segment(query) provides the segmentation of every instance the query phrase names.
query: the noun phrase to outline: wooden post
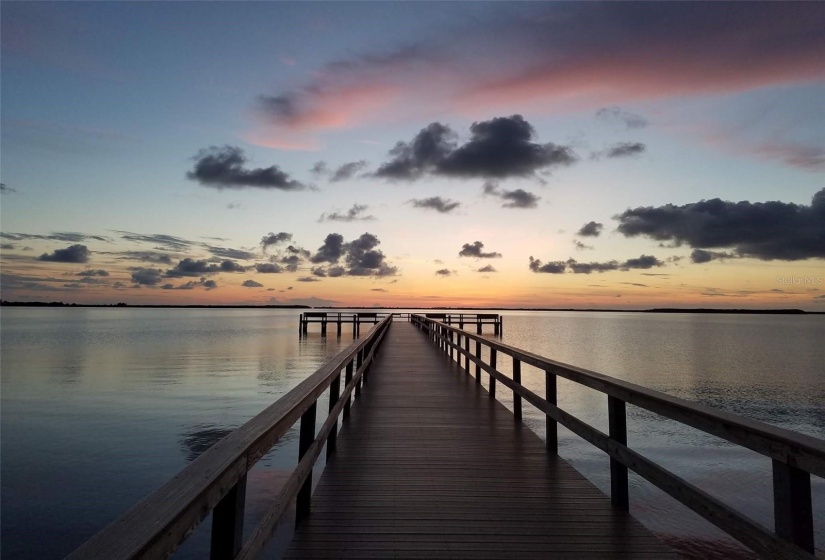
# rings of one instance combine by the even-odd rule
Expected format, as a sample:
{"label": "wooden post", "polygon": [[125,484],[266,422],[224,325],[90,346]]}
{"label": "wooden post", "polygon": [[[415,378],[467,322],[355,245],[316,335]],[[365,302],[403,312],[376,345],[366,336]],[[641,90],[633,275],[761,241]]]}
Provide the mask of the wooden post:
{"label": "wooden post", "polygon": [[299,335],[301,335],[303,331],[303,328],[304,316],[302,312],[299,317]]}
{"label": "wooden post", "polygon": [[[611,484],[611,501],[614,506],[627,511],[629,506],[628,472],[627,467],[611,457],[610,462]],[[622,444],[627,445],[626,412],[625,402],[608,394],[609,437]]]}
{"label": "wooden post", "polygon": [[470,340],[469,336],[465,335],[464,338],[465,363],[465,370],[469,375],[470,371],[470,353],[469,348]]}
{"label": "wooden post", "polygon": [[464,316],[463,314],[459,314],[459,328],[463,329],[464,327]]}
{"label": "wooden post", "polygon": [[[346,367],[345,374],[345,386],[349,385],[352,379],[353,375],[353,362],[354,361],[350,360]],[[344,408],[344,412],[343,417],[345,421],[349,418],[352,398],[351,393],[347,395],[347,399]]]}
{"label": "wooden post", "polygon": [[[495,398],[496,385],[496,381],[494,377],[490,374],[489,385],[489,394],[490,398]],[[496,348],[491,348],[490,353],[490,366],[494,369],[496,368],[497,352]]]}
{"label": "wooden post", "polygon": [[[316,400],[301,417],[299,437],[299,454],[298,458],[299,462],[304,456],[312,444],[315,438],[315,430],[317,402]],[[312,477],[312,470],[296,496],[296,528],[309,515],[311,507]]]}
{"label": "wooden post", "polygon": [[[364,348],[358,351],[356,358],[356,371],[360,369],[363,363]],[[356,384],[354,392],[356,398],[360,396],[360,389],[361,379],[363,379],[363,375]]]}
{"label": "wooden post", "polygon": [[814,555],[814,541],[810,473],[774,459],[773,464],[773,478],[775,533],[781,538],[798,546]]}
{"label": "wooden post", "polygon": [[212,518],[210,560],[232,560],[241,549],[243,541],[243,527],[247,476],[243,475],[238,481],[214,508]]}
{"label": "wooden post", "polygon": [[[330,384],[329,411],[332,411],[340,396],[340,391],[341,373],[339,371]],[[327,440],[326,458],[328,462],[336,451],[337,441],[338,422],[336,420],[330,433]]]}
{"label": "wooden post", "polygon": [[477,318],[477,328],[476,330],[478,335],[481,335],[482,333],[482,323],[480,318]]}
{"label": "wooden post", "polygon": [[[513,399],[515,422],[522,423],[522,397],[513,390]],[[513,381],[520,386],[521,384],[521,361],[514,357],[513,360],[513,372],[512,370]]]}
{"label": "wooden post", "polygon": [[341,314],[339,311],[337,314],[337,332],[338,336],[340,336],[342,328],[342,319]]}
{"label": "wooden post", "polygon": [[[476,363],[475,374],[476,372],[476,383],[479,384],[481,383],[481,368],[479,364],[480,363]],[[481,358],[481,343],[478,341],[476,341],[475,350],[475,356],[479,361]]]}
{"label": "wooden post", "polygon": [[[546,444],[547,450],[555,455],[558,455],[558,426],[556,421],[549,415],[545,415],[546,419]],[[557,376],[549,371],[545,371],[546,389],[546,401],[551,404],[557,405]]]}
{"label": "wooden post", "polygon": [[321,335],[322,337],[326,337],[327,333],[327,318],[328,317],[324,316],[321,321]]}
{"label": "wooden post", "polygon": [[451,329],[450,331],[448,331],[449,348],[449,352],[450,360],[453,361],[454,359],[454,349],[453,345],[454,341],[454,333]]}

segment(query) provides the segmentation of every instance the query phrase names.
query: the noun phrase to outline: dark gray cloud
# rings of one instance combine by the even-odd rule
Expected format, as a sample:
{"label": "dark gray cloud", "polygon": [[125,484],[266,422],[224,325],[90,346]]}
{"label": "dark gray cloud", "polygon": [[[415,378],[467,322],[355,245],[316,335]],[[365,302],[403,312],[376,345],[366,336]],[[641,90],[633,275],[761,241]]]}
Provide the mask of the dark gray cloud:
{"label": "dark gray cloud", "polygon": [[245,169],[247,159],[243,151],[238,147],[226,145],[222,147],[213,146],[207,149],[202,150],[194,157],[195,165],[192,171],[187,172],[187,178],[198,182],[202,185],[212,187],[234,189],[252,188],[275,189],[289,191],[302,190],[308,187],[291,177],[275,165],[265,168]]}
{"label": "dark gray cloud", "polygon": [[623,125],[627,130],[636,129],[642,129],[649,125],[649,121],[641,116],[624,110],[616,106],[602,108],[596,111],[596,116],[598,119],[611,124],[618,124]]}
{"label": "dark gray cloud", "polygon": [[345,250],[344,245],[344,239],[342,235],[335,233],[329,233],[325,239],[324,243],[310,259],[314,264],[326,262],[331,263],[337,263],[344,254]]}
{"label": "dark gray cloud", "polygon": [[9,250],[11,250],[15,248],[16,247],[12,244],[0,244],[0,249]]}
{"label": "dark gray cloud", "polygon": [[243,281],[242,286],[245,287],[254,288],[263,287],[263,284],[260,283],[250,279]]}
{"label": "dark gray cloud", "polygon": [[86,277],[96,277],[94,276],[103,277],[108,277],[110,273],[106,270],[102,269],[88,269],[83,271],[76,273],[77,276]]}
{"label": "dark gray cloud", "polygon": [[255,254],[251,252],[239,249],[227,248],[212,246],[207,246],[208,251],[214,256],[227,259],[233,259],[250,260],[256,258]]}
{"label": "dark gray cloud", "polygon": [[291,254],[289,255],[285,255],[280,258],[279,262],[284,265],[285,270],[289,272],[296,272],[303,259],[302,257],[296,254]]}
{"label": "dark gray cloud", "polygon": [[203,260],[195,260],[191,258],[185,258],[178,263],[174,268],[167,270],[165,275],[168,277],[195,277],[214,274],[221,272],[244,272],[245,268],[233,261],[229,260],[225,260],[218,264]]}
{"label": "dark gray cloud", "polygon": [[310,173],[317,176],[325,175],[331,172],[326,162],[322,161],[317,161],[310,170]]}
{"label": "dark gray cloud", "polygon": [[502,257],[501,253],[495,252],[483,252],[484,244],[480,241],[476,241],[471,244],[467,243],[463,244],[462,248],[459,253],[459,257],[488,258],[500,258]]}
{"label": "dark gray cloud", "polygon": [[204,288],[208,291],[218,287],[214,280],[208,280],[204,277],[203,277],[196,281],[194,280],[186,282],[177,286],[169,283],[163,285],[161,289],[191,290],[200,287]]}
{"label": "dark gray cloud", "polygon": [[591,250],[595,247],[586,244],[578,240],[573,240],[572,242],[576,250]]}
{"label": "dark gray cloud", "polygon": [[134,283],[141,285],[153,286],[159,284],[162,279],[162,271],[158,269],[144,268],[135,270],[131,275],[131,278]]}
{"label": "dark gray cloud", "polygon": [[311,271],[313,275],[321,277],[325,277],[327,276],[327,272],[326,267],[322,266],[315,266],[317,267],[312,267]]}
{"label": "dark gray cloud", "polygon": [[335,212],[328,214],[322,214],[318,221],[320,222],[331,221],[345,222],[362,221],[370,221],[375,220],[375,217],[371,215],[364,215],[368,207],[367,205],[355,204],[345,213]]}
{"label": "dark gray cloud", "polygon": [[578,262],[573,259],[568,259],[567,264],[572,272],[576,274],[590,274],[593,272],[597,272],[601,273],[609,271],[619,270],[620,266],[619,262],[614,260],[605,262],[591,262],[587,263],[583,262]]}
{"label": "dark gray cloud", "polygon": [[482,267],[477,270],[477,272],[482,273],[494,273],[498,271],[491,265],[487,265],[483,267]]}
{"label": "dark gray cloud", "polygon": [[125,260],[135,260],[144,262],[148,262],[172,265],[172,257],[167,254],[149,251],[125,251],[118,254],[118,258]]}
{"label": "dark gray cloud", "polygon": [[179,251],[185,251],[198,243],[175,236],[164,234],[141,234],[123,231],[117,231],[121,236],[122,239],[143,243],[150,243],[158,245],[162,250]]}
{"label": "dark gray cloud", "polygon": [[571,148],[550,143],[540,144],[534,142],[535,130],[520,114],[473,123],[470,128],[470,140],[459,146],[456,133],[447,126],[439,123],[433,123],[421,130],[411,142],[399,142],[390,152],[390,160],[380,166],[374,175],[383,178],[399,180],[414,180],[427,175],[469,178],[497,178],[534,176],[537,171],[572,163],[577,159]]}
{"label": "dark gray cloud", "polygon": [[363,160],[346,163],[338,167],[332,174],[330,178],[330,182],[335,182],[347,180],[353,177],[357,173],[362,170],[367,166],[367,162]]}
{"label": "dark gray cloud", "polygon": [[536,273],[541,273],[560,274],[565,272],[566,268],[566,263],[562,261],[556,261],[544,263],[541,261],[530,256],[529,259],[529,269]]}
{"label": "dark gray cloud", "polygon": [[364,233],[357,239],[346,244],[346,254],[347,274],[355,276],[376,276],[380,277],[393,276],[397,273],[397,268],[387,264],[385,256],[382,251],[375,248],[381,243],[375,235],[368,233]]}
{"label": "dark gray cloud", "polygon": [[11,187],[10,187],[3,183],[0,183],[0,195],[9,194],[18,192],[17,190]]}
{"label": "dark gray cloud", "polygon": [[89,249],[84,245],[76,244],[62,249],[58,249],[52,252],[51,254],[47,253],[42,254],[38,260],[42,261],[66,263],[84,263],[88,262],[90,253]]}
{"label": "dark gray cloud", "polygon": [[775,201],[762,203],[743,201],[736,203],[718,199],[704,200],[679,206],[671,204],[657,207],[642,207],[630,209],[615,217],[619,222],[618,230],[627,237],[646,236],[659,241],[670,241],[677,245],[684,243],[694,248],[731,248],[739,257],[752,257],[764,260],[785,260],[789,261],[813,258],[825,258],[825,187],[814,195],[810,206]]}
{"label": "dark gray cloud", "polygon": [[298,283],[299,282],[306,282],[304,283],[313,282],[317,282],[321,281],[317,278],[312,276],[308,276],[306,277],[301,277],[297,278]]}
{"label": "dark gray cloud", "polygon": [[374,288],[370,290],[376,292],[387,292],[389,291],[383,288]]}
{"label": "dark gray cloud", "polygon": [[74,243],[78,243],[91,240],[102,241],[107,243],[113,241],[109,237],[85,234],[74,232],[54,232],[48,235],[38,234],[33,234],[6,232],[0,232],[0,238],[17,241],[34,239],[39,240],[47,240]]}
{"label": "dark gray cloud", "polygon": [[452,275],[452,271],[448,269],[444,268],[445,269],[440,269],[435,272],[435,275],[438,275],[444,277],[450,276]]}
{"label": "dark gray cloud", "polygon": [[432,197],[421,199],[413,199],[408,202],[414,207],[419,208],[430,209],[435,210],[441,213],[449,213],[459,207],[461,203],[450,199],[446,199],[439,196]]}
{"label": "dark gray cloud", "polygon": [[646,151],[646,145],[638,142],[620,142],[600,152],[594,152],[593,156],[596,160],[602,157],[611,158],[631,157],[640,155]]}
{"label": "dark gray cloud", "polygon": [[590,221],[582,226],[577,232],[576,235],[586,237],[598,237],[601,233],[603,229],[603,224],[594,221]]}
{"label": "dark gray cloud", "polygon": [[713,260],[722,260],[736,258],[736,255],[727,252],[711,251],[701,249],[694,249],[691,254],[690,257],[693,263],[700,264],[709,262]]}
{"label": "dark gray cloud", "polygon": [[274,246],[291,241],[292,239],[292,234],[285,232],[273,233],[271,232],[261,238],[260,245],[265,252],[269,247]]}
{"label": "dark gray cloud", "polygon": [[536,208],[541,197],[522,189],[511,190],[506,190],[500,189],[497,182],[493,181],[488,181],[484,183],[483,190],[483,195],[494,196],[499,198],[503,201],[502,208],[519,208],[523,209],[532,208]]}
{"label": "dark gray cloud", "polygon": [[281,273],[283,269],[277,264],[273,263],[259,263],[255,265],[256,272],[261,273]]}

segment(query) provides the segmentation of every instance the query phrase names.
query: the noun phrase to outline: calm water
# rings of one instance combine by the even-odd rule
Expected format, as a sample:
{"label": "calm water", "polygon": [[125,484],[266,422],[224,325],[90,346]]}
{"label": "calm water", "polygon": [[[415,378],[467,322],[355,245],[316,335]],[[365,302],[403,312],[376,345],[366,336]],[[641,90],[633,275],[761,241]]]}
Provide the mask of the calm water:
{"label": "calm water", "polygon": [[[2,309],[2,423],[1,444],[2,552],[8,558],[59,559],[185,466],[204,449],[288,391],[352,339],[346,329],[342,338],[298,337],[296,310],[33,309],[6,308]],[[820,438],[825,437],[825,316],[670,315],[622,313],[513,313],[505,314],[504,341],[549,357]],[[629,445],[766,525],[772,526],[770,460],[636,408],[628,407]],[[695,558],[748,558],[735,543],[647,483],[631,475],[631,511],[652,529]],[[248,504],[250,521],[260,513],[271,493],[267,483],[295,464],[297,452],[292,432],[250,474]],[[609,489],[608,461],[601,453],[561,428],[559,452],[602,489]],[[560,379],[560,406],[606,432],[606,397]],[[820,555],[825,544],[825,482],[813,476],[816,537]],[[200,558],[207,548],[204,530],[188,541],[178,557]],[[540,393],[544,389],[540,373],[525,366],[522,373],[525,384]],[[543,437],[543,417],[525,404],[525,421]],[[505,391],[498,391],[503,403],[512,406]]]}

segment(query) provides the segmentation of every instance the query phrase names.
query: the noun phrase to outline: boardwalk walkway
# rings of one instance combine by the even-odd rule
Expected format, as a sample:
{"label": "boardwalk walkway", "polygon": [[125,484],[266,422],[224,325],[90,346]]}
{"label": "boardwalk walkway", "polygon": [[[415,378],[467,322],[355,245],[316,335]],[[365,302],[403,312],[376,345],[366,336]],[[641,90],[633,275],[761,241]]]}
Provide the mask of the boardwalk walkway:
{"label": "boardwalk walkway", "polygon": [[445,357],[410,322],[394,322],[349,421],[339,434],[337,452],[325,470],[313,496],[312,513],[297,531],[285,558],[487,558],[668,559],[678,557],[626,513],[612,507],[609,499],[563,460],[547,454],[543,441],[526,427],[515,424],[513,415]]}

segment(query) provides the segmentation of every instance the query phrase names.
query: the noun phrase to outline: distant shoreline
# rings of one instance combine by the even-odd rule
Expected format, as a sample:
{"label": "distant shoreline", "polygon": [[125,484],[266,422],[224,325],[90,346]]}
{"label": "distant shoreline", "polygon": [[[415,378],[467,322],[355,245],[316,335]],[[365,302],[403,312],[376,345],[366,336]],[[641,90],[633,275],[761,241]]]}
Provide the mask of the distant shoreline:
{"label": "distant shoreline", "polygon": [[0,304],[3,307],[53,307],[96,308],[203,309],[295,309],[342,310],[384,310],[389,311],[404,310],[439,311],[447,310],[456,311],[475,311],[479,310],[500,311],[578,312],[633,313],[688,313],[705,314],[709,313],[724,314],[752,314],[823,315],[825,311],[807,311],[799,309],[728,309],[706,308],[662,308],[640,309],[607,309],[591,308],[585,309],[563,308],[529,308],[507,307],[376,307],[341,306],[336,307],[297,305],[178,305],[148,304],[82,304],[58,302],[13,302],[2,300]]}

